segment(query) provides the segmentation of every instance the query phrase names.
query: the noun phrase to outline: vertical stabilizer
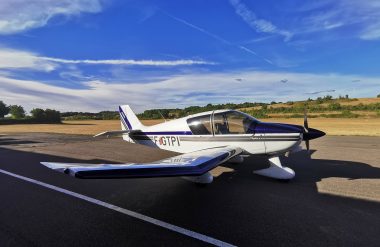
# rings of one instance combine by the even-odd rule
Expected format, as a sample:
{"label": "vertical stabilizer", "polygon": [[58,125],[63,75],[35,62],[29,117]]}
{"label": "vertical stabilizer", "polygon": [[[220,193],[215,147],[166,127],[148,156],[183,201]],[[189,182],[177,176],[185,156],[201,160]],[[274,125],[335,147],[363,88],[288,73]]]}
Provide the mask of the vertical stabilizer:
{"label": "vertical stabilizer", "polygon": [[119,105],[119,110],[121,122],[121,126],[123,130],[133,130],[142,129],[144,126],[140,121],[132,110],[129,105],[121,105],[120,107]]}

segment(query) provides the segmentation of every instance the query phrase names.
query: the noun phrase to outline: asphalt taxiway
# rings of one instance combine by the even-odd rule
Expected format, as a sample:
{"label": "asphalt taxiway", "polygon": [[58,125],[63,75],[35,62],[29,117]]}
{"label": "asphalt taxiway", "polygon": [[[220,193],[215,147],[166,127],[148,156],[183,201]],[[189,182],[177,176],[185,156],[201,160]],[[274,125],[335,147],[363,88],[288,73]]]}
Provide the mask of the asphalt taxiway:
{"label": "asphalt taxiway", "polygon": [[265,157],[250,157],[242,164],[226,164],[213,171],[215,178],[212,184],[202,187],[180,178],[80,180],[50,170],[38,163],[42,161],[95,163],[106,162],[148,162],[172,156],[173,153],[124,142],[119,138],[94,140],[91,136],[33,133],[0,135],[0,246],[206,246],[212,243],[219,245],[256,246],[380,246],[380,137],[349,137],[327,136],[311,142],[311,153],[301,152],[283,158],[284,163],[296,171],[295,180],[285,183],[254,175],[251,171],[267,165]]}

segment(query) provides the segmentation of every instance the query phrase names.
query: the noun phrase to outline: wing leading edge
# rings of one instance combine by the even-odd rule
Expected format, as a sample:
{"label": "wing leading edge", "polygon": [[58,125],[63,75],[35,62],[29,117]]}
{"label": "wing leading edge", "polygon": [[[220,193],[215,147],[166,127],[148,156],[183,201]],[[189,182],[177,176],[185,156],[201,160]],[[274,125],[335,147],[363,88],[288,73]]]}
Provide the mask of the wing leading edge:
{"label": "wing leading edge", "polygon": [[227,161],[231,158],[241,153],[243,150],[237,147],[225,146],[227,147],[221,147],[206,149],[185,154],[180,155],[150,163],[137,163],[115,164],[101,164],[95,165],[75,163],[60,163],[42,162],[40,163],[49,168],[78,178],[89,179],[116,178],[130,178],[153,177],[184,176],[199,176],[205,173],[219,165]]}
{"label": "wing leading edge", "polygon": [[107,131],[99,133],[93,136],[94,137],[106,136],[108,137],[110,136],[114,136],[126,134],[131,134],[141,132],[141,130],[117,130],[115,131]]}

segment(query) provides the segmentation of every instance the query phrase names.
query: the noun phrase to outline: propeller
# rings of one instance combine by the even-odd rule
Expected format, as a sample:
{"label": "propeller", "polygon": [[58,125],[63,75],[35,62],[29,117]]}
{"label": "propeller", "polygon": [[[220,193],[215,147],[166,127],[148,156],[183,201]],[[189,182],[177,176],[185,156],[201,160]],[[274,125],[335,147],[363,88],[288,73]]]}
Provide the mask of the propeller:
{"label": "propeller", "polygon": [[304,116],[304,127],[306,132],[309,132],[309,129],[307,115],[307,110],[305,107]]}
{"label": "propeller", "polygon": [[324,132],[313,128],[309,128],[307,114],[307,110],[305,107],[304,116],[304,126],[303,139],[305,142],[306,148],[309,152],[310,147],[309,142],[310,140],[318,138],[325,135],[325,133]]}
{"label": "propeller", "polygon": [[[309,133],[308,119],[307,116],[307,110],[305,107],[304,116],[304,132],[305,130],[304,136],[305,134],[306,133]],[[306,147],[306,148],[309,152],[310,147],[309,143],[309,139],[307,137],[306,139],[304,138],[305,143]]]}

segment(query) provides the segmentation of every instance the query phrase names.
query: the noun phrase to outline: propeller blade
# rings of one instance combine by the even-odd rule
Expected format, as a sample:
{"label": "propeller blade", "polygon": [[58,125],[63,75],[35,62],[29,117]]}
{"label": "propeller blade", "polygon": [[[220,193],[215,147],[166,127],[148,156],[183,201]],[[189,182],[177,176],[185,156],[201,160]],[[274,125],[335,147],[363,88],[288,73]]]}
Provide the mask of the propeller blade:
{"label": "propeller blade", "polygon": [[304,116],[304,127],[307,133],[309,130],[308,121],[307,114],[307,110],[305,107]]}
{"label": "propeller blade", "polygon": [[309,140],[305,140],[306,148],[309,152],[310,147],[309,142]]}

